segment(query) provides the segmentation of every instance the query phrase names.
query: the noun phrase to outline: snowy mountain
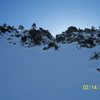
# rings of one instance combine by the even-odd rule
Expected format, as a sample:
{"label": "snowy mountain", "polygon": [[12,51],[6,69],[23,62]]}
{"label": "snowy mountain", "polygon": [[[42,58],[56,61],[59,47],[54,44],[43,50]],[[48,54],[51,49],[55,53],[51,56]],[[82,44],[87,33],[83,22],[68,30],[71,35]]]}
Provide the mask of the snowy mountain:
{"label": "snowy mountain", "polygon": [[[99,51],[100,49],[99,45],[94,46],[93,48],[89,48],[85,47],[86,48],[77,49],[76,46],[78,42],[74,42],[70,43],[71,42],[67,41],[69,43],[63,43],[66,41],[61,42],[62,40],[59,42],[52,36],[49,33],[49,37],[46,33],[41,35],[35,36],[41,39],[36,40],[33,45],[33,41],[37,38],[30,38],[29,31],[33,30],[25,31],[24,30],[25,34],[21,34],[24,33],[15,29],[10,32],[0,32],[0,85],[0,100],[99,100],[100,96],[100,77],[99,79],[100,73],[96,70],[99,66],[100,69],[100,62],[99,60],[93,61],[95,60],[88,60],[92,53],[96,51]],[[52,47],[59,46],[59,49],[56,50],[51,48]],[[66,40],[70,37],[66,36],[65,38]],[[54,43],[53,46],[50,45],[51,42]],[[44,47],[47,47],[47,49],[43,50]],[[70,36],[73,37],[73,34]],[[88,45],[90,46],[89,42]],[[38,33],[40,32],[39,30]],[[73,39],[68,39],[71,40]],[[20,41],[23,40],[25,41]]]}

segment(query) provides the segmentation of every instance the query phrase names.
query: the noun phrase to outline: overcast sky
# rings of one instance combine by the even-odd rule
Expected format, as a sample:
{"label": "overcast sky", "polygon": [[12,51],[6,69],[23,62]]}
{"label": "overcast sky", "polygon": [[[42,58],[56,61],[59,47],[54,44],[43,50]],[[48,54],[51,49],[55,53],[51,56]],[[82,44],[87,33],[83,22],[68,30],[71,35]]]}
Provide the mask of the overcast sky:
{"label": "overcast sky", "polygon": [[34,21],[37,25],[37,27],[42,27],[49,30],[53,35],[61,33],[61,32],[66,30],[68,26],[76,26],[81,28],[94,26],[96,27],[100,26],[100,0],[0,0],[0,24],[6,23],[12,25],[19,26],[17,25],[21,24],[25,26],[25,28],[29,29]]}

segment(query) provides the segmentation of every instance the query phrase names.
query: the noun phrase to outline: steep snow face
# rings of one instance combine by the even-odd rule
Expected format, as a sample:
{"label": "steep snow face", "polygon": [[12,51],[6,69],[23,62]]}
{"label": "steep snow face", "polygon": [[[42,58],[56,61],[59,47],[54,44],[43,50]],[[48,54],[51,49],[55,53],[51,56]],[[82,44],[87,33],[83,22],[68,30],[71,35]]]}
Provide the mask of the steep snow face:
{"label": "steep snow face", "polygon": [[76,49],[76,48],[74,44],[69,45],[65,44],[64,45],[58,44],[62,47],[58,49],[60,50],[55,50],[51,49],[44,51],[43,50],[43,46],[36,46],[32,48],[26,48],[19,45],[13,46],[15,45],[7,43],[3,37],[1,40],[0,38],[0,100],[98,100],[100,97],[100,90],[94,90],[90,88],[90,90],[84,90],[83,91],[82,86],[86,84],[89,85],[100,85],[100,73],[96,71],[96,68],[99,67],[99,61],[89,61],[88,59],[95,50],[99,50],[99,47],[94,48],[90,49]]}

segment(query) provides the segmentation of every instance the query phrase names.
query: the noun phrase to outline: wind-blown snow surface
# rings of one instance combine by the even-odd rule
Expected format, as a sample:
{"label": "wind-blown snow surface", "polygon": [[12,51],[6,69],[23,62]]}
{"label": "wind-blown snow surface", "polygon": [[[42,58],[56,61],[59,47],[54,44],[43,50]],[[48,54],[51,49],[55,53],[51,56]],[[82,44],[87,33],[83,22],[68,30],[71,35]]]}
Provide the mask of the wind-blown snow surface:
{"label": "wind-blown snow surface", "polygon": [[99,100],[100,98],[100,90],[92,90],[86,91],[82,89],[82,85],[87,84],[95,84],[100,85],[100,73],[96,71],[96,68],[99,67],[99,61],[89,61],[88,59],[95,50],[99,49],[100,48],[86,49],[77,49],[74,44],[70,45],[64,44],[65,45],[60,45],[61,47],[57,50],[50,49],[46,51],[42,50],[43,46],[37,46],[32,48],[28,48],[20,46],[16,44],[16,46],[8,43],[4,39],[0,39],[0,100]]}

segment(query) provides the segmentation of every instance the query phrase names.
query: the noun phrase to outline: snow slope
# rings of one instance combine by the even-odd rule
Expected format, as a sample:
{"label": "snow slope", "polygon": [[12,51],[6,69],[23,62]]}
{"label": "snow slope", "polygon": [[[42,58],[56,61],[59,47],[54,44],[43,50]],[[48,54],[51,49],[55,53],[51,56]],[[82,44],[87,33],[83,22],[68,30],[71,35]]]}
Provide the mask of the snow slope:
{"label": "snow slope", "polygon": [[77,49],[74,44],[68,45],[70,44],[62,44],[64,45],[59,44],[61,47],[57,50],[50,49],[46,51],[43,51],[43,46],[38,46],[31,48],[22,47],[22,46],[16,44],[16,46],[12,44],[7,43],[5,40],[0,38],[0,100],[99,100],[100,96],[100,90],[95,90],[89,89],[91,90],[84,90],[82,89],[82,85],[87,84],[91,85],[95,84],[100,85],[100,73],[96,71],[96,68],[100,65],[99,61],[89,61],[88,59],[95,50],[99,49],[99,47],[94,48],[90,49]]}

